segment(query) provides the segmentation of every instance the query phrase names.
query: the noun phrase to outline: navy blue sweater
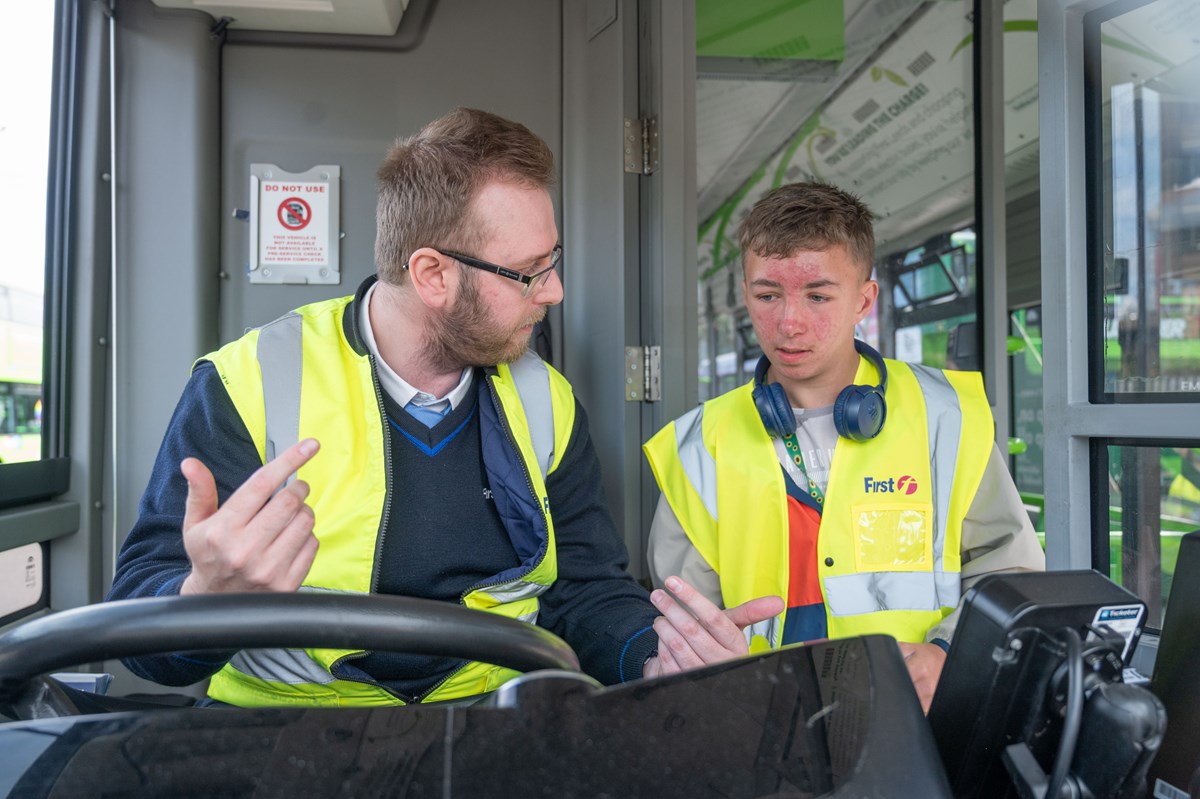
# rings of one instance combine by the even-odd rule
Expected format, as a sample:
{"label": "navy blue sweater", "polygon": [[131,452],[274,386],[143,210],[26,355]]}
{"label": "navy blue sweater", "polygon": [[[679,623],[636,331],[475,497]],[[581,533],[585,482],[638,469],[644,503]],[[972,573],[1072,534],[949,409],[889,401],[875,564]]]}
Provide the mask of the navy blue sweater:
{"label": "navy blue sweater", "polygon": [[[607,510],[600,482],[599,466],[588,432],[584,409],[576,402],[576,418],[570,444],[558,468],[546,480],[555,528],[558,578],[542,597],[538,624],[564,638],[577,652],[584,670],[606,685],[640,677],[642,664],[657,646],[657,637],[649,625],[657,614],[644,589],[627,573],[627,553]],[[179,463],[188,456],[200,458],[214,474],[221,503],[261,465],[254,443],[211,363],[201,362],[194,370],[169,425],[140,507],[139,518],[121,550],[109,600],[177,594],[191,567],[181,537],[187,485],[179,471]],[[233,652],[207,652],[127,658],[125,664],[142,677],[167,685],[187,685],[208,677],[224,665]],[[426,534],[425,548],[445,558],[452,567],[470,572],[472,553],[461,546]],[[429,659],[430,673],[406,686],[386,677],[385,682],[402,697],[419,693],[430,676],[445,669],[445,663]],[[403,537],[409,514],[393,513],[388,529]],[[400,565],[386,562],[390,552],[385,548],[381,572],[396,572]],[[479,414],[473,414],[470,424],[478,425]]]}

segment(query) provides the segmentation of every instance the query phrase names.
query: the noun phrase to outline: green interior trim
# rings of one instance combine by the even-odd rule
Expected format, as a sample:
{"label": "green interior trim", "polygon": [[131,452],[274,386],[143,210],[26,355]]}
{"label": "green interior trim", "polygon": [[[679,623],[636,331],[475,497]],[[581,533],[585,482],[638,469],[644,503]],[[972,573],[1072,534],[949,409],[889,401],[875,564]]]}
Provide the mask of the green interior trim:
{"label": "green interior trim", "polygon": [[[1036,20],[1008,20],[1003,23],[1002,29],[1004,33],[1017,32],[1031,32],[1036,33],[1038,29],[1038,25]],[[972,33],[966,35],[958,44],[954,49],[950,57],[952,59],[963,49],[972,43],[975,35]]]}
{"label": "green interior trim", "polygon": [[1100,38],[1101,44],[1110,46],[1116,49],[1130,53],[1159,64],[1168,69],[1172,68],[1176,65],[1172,62],[1153,52],[1115,38],[1109,35],[1101,34]]}
{"label": "green interior trim", "polygon": [[734,210],[754,186],[766,176],[766,163],[759,167],[733,196],[724,203],[719,213],[721,217],[719,225],[714,237],[712,255],[713,266],[702,275],[702,279],[706,279],[727,265],[728,261],[722,261],[720,255],[721,246],[725,237],[725,230]]}
{"label": "green interior trim", "polygon": [[786,173],[791,163],[792,158],[802,142],[819,126],[819,114],[814,113],[804,122],[788,144],[775,171],[771,186],[772,189],[779,187],[783,182]]}

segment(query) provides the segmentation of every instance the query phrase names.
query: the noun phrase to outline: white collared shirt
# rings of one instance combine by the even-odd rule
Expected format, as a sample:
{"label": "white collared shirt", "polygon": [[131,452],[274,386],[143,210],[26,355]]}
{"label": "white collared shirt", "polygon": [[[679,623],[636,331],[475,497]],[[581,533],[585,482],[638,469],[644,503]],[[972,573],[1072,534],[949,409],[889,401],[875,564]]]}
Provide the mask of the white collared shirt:
{"label": "white collared shirt", "polygon": [[381,357],[371,324],[369,314],[370,297],[379,284],[373,284],[364,296],[360,311],[360,327],[366,347],[376,360],[381,387],[392,399],[402,407],[410,403],[439,412],[446,410],[447,404],[452,411],[465,397],[473,382],[473,368],[464,368],[457,385],[443,397],[435,397],[427,392],[419,390],[399,376]]}

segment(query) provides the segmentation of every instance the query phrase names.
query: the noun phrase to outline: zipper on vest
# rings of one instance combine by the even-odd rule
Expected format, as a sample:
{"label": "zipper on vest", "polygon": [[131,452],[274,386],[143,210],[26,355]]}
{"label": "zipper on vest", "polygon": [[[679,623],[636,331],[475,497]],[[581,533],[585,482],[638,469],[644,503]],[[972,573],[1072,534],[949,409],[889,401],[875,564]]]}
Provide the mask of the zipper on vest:
{"label": "zipper on vest", "polygon": [[470,665],[474,661],[464,660],[459,666],[451,671],[429,688],[414,697],[413,704],[419,704],[443,686],[448,681]]}
{"label": "zipper on vest", "polygon": [[[377,366],[375,356],[368,354],[372,375],[372,382],[381,419],[384,444],[385,468],[385,500],[379,528],[370,584],[370,594],[378,593],[378,581],[383,547],[389,520],[392,495],[390,484],[392,473],[392,464],[389,426],[386,422],[386,415],[381,386],[377,376]],[[419,704],[474,661],[464,660],[458,667],[452,670],[428,689],[411,697],[407,697],[377,681],[334,675],[336,679],[369,685],[395,697],[405,704]],[[509,428],[497,395],[488,377],[489,389],[508,442],[517,453],[529,492],[541,508],[541,503],[534,488],[526,466]],[[465,597],[474,591],[494,585],[500,585],[508,581],[496,581],[492,583],[481,583],[469,588],[460,595],[459,603],[465,607]],[[334,661],[329,668],[331,673],[344,662],[367,656],[365,652],[343,656]],[[540,549],[544,556],[549,534],[547,529],[547,538]],[[531,572],[542,559],[538,558],[525,574]]]}
{"label": "zipper on vest", "polygon": [[382,425],[384,458],[385,462],[385,498],[379,526],[370,582],[370,594],[378,593],[378,583],[384,543],[389,523],[392,498],[391,481],[393,468],[390,441],[390,432],[380,383],[377,374],[377,363],[374,355],[367,354],[371,369],[372,382]]}
{"label": "zipper on vest", "polygon": [[[375,356],[367,355],[372,368],[372,380],[381,417],[384,421],[383,427],[386,481],[384,508],[379,529],[370,585],[371,593],[376,593],[383,545],[390,513],[391,498],[390,481],[392,470],[390,443],[390,433],[387,425],[381,387],[376,374]],[[517,446],[490,376],[486,375],[489,392],[508,443],[516,454],[529,492],[542,515],[542,523],[546,526],[545,511],[532,482],[525,460]],[[474,661],[465,660],[460,666],[454,669],[429,688],[409,699],[378,682],[335,675],[336,679],[370,685],[376,687],[408,704],[419,704]],[[465,607],[465,598],[474,591],[507,583],[512,580],[499,580],[479,583],[469,588],[460,595],[459,604]],[[518,579],[531,573],[544,558],[548,543],[549,532],[548,527],[539,552],[542,557],[535,558],[528,569],[513,579]],[[365,653],[340,657],[330,667],[331,672],[347,660],[364,657]]]}
{"label": "zipper on vest", "polygon": [[494,387],[492,375],[485,375],[490,394],[502,429],[510,446],[516,454],[530,494],[534,499],[544,522],[546,512],[541,499],[537,494],[521,449],[517,446],[502,404]]}
{"label": "zipper on vest", "polygon": [[[550,533],[545,510],[533,484],[527,465],[520,449],[515,442],[505,411],[492,382],[493,375],[485,374],[484,378],[506,440],[516,455],[529,492],[537,507],[545,533],[536,556],[530,561],[530,565],[519,573],[508,579],[502,580],[495,579],[482,581],[467,588],[459,597],[459,605],[466,607],[466,597],[475,592],[511,583],[517,580],[522,580],[534,571],[546,557]],[[422,695],[422,699],[438,688],[447,680],[467,665],[469,662],[450,674]],[[536,598],[540,609],[540,599]]]}
{"label": "zipper on vest", "polygon": [[400,693],[373,679],[363,679],[333,674],[334,670],[347,661],[364,658],[368,654],[366,651],[342,656],[330,665],[329,670],[336,680],[367,685],[380,690],[394,697],[406,705],[418,701]]}
{"label": "zipper on vest", "polygon": [[[550,532],[547,517],[547,511],[533,484],[531,476],[521,449],[516,443],[513,435],[503,406],[493,385],[493,375],[485,374],[485,378],[501,427],[509,444],[516,456],[528,490],[536,505],[546,534],[539,548],[539,557],[534,559],[534,565],[522,574],[522,577],[530,573],[542,560],[548,547],[548,543]],[[486,583],[482,583],[468,589],[462,597],[475,590],[490,586]],[[509,581],[498,581],[489,585],[498,585]]]}
{"label": "zipper on vest", "polygon": [[[333,675],[337,680],[367,685],[378,689],[396,698],[406,705],[420,704],[452,678],[472,663],[477,661],[464,660],[461,664],[453,669],[431,686],[418,694],[406,695],[399,692],[378,681],[371,679],[363,679],[346,676]],[[367,652],[362,652],[343,656],[332,663],[330,667],[331,673],[346,661],[360,659],[366,656]]]}

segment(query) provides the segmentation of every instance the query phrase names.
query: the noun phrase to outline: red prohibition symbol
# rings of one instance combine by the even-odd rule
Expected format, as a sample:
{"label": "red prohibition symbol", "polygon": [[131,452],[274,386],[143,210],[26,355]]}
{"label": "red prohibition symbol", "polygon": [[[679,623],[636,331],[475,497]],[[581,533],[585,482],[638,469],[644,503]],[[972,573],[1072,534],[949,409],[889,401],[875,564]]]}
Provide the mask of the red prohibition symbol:
{"label": "red prohibition symbol", "polygon": [[277,215],[280,222],[285,228],[291,231],[299,231],[303,229],[310,223],[312,216],[311,208],[306,201],[298,197],[291,197],[283,201],[279,206]]}

